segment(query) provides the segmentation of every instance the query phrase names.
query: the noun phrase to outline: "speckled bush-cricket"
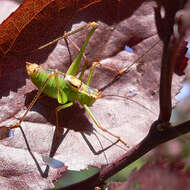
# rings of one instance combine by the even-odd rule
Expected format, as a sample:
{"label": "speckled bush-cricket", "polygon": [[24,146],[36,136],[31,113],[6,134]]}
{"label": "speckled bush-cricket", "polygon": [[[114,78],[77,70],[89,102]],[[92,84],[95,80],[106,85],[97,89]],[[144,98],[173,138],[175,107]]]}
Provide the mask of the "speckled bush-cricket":
{"label": "speckled bush-cricket", "polygon": [[[19,127],[32,107],[39,97],[42,92],[48,96],[52,98],[57,99],[58,103],[62,104],[56,108],[56,128],[59,129],[59,123],[58,112],[63,109],[67,108],[71,106],[76,102],[79,102],[83,106],[97,126],[99,128],[105,132],[117,138],[121,142],[126,146],[126,142],[124,141],[118,136],[112,133],[106,129],[102,127],[93,114],[89,108],[97,99],[101,97],[101,92],[96,89],[90,87],[90,84],[92,77],[93,72],[98,62],[94,62],[91,67],[86,84],[81,81],[85,71],[86,65],[82,68],[82,70],[80,75],[78,79],[76,76],[78,74],[79,70],[80,63],[84,53],[86,47],[90,38],[98,26],[94,21],[86,25],[91,28],[91,29],[86,38],[77,56],[72,63],[66,73],[63,73],[57,70],[53,69],[46,69],[36,64],[32,64],[26,61],[26,69],[29,76],[35,86],[39,89],[37,94],[29,106],[25,113],[19,121],[11,126],[9,127],[12,128]],[[59,130],[56,131],[59,132]],[[81,29],[77,30],[78,31]]]}

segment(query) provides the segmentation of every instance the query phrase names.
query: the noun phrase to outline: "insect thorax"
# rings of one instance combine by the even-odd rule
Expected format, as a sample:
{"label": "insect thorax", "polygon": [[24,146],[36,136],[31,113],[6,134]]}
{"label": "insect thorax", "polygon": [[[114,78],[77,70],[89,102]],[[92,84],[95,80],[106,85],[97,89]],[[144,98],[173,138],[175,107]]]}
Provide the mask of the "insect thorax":
{"label": "insect thorax", "polygon": [[80,80],[74,76],[70,75],[66,75],[65,79],[75,91],[76,95],[77,93],[76,101],[78,101],[82,104],[86,104],[90,106],[94,103],[94,102],[99,96],[99,91],[97,89],[93,88],[90,87],[85,84]]}

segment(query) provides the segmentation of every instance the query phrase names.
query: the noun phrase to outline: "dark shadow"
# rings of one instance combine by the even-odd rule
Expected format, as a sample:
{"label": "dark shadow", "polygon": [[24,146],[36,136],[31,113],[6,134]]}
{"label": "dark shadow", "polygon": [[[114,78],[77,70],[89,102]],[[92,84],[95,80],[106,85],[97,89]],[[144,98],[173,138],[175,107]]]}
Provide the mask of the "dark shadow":
{"label": "dark shadow", "polygon": [[37,160],[32,152],[28,142],[25,134],[21,126],[19,127],[24,138],[28,151],[33,159],[41,176],[44,177],[46,177],[41,169],[41,168]]}
{"label": "dark shadow", "polygon": [[[78,104],[74,104],[73,106],[60,111],[59,114],[59,127],[55,129],[51,147],[49,156],[52,157],[54,156],[58,148],[70,130],[78,131],[83,132],[89,134],[91,134],[93,130],[92,125],[89,121],[87,117],[83,114],[87,111]],[[32,110],[39,113],[49,122],[53,125],[55,126],[56,124],[55,111],[56,107],[60,105],[61,104],[58,104],[57,100],[55,100],[46,96],[42,96],[36,103],[33,107]],[[35,95],[37,90],[34,91],[26,95],[25,103],[28,106],[33,99]],[[42,176],[44,177],[48,177],[49,170],[49,166],[47,166]],[[26,116],[25,121],[29,120],[33,122],[33,119],[31,115],[28,119]],[[27,145],[29,152],[31,152],[31,151],[28,144]],[[64,134],[64,129],[66,129],[66,131]]]}
{"label": "dark shadow", "polygon": [[[4,97],[8,97],[9,99],[10,90],[14,92],[18,92],[17,91],[20,87],[25,85],[26,83],[26,78],[28,78],[27,74],[25,70],[26,69],[17,70],[17,61],[14,61],[13,59],[14,65],[12,65],[12,61],[9,65],[9,63],[6,64],[5,62],[6,69],[9,70],[9,68],[15,68],[16,71],[14,72],[10,72],[5,75],[4,76],[0,78],[0,84],[1,88],[0,93],[0,98]],[[20,63],[23,66],[21,67],[25,67],[24,64]]]}
{"label": "dark shadow", "polygon": [[[62,127],[67,129],[71,129],[75,131],[84,132],[88,134],[91,134],[93,130],[92,124],[89,121],[85,114],[87,114],[85,109],[77,103],[74,103],[74,105],[68,108],[64,109],[59,112],[59,126],[63,126]],[[55,126],[56,124],[55,109],[60,105],[57,101],[57,100],[50,98],[46,96],[42,96],[35,104],[32,109],[32,110],[37,112],[41,114],[45,119],[53,125]],[[25,103],[27,107],[33,99],[36,93],[36,90],[29,93],[27,94],[25,99]],[[30,120],[32,120],[32,117],[28,118],[26,117],[25,121]]]}
{"label": "dark shadow", "polygon": [[[8,96],[10,91],[10,90],[16,92],[17,92],[18,89],[26,85],[26,78],[28,78],[28,76],[25,67],[26,60],[27,61],[34,63],[40,64],[44,62],[45,62],[48,57],[48,55],[52,52],[55,47],[56,44],[55,44],[37,52],[28,54],[29,55],[11,55],[4,57],[0,58],[1,71],[2,77],[0,75],[0,82],[3,92],[3,96]],[[2,94],[0,94],[0,98],[2,95]]]}
{"label": "dark shadow", "polygon": [[0,126],[0,140],[2,140],[9,137],[10,133],[10,128],[4,126]]}
{"label": "dark shadow", "polygon": [[[118,143],[118,140],[105,148],[104,149],[97,135],[93,132],[94,128],[92,127],[92,123],[90,123],[88,118],[86,117],[85,113],[87,114],[86,110],[79,105],[80,104],[75,103],[74,105],[59,112],[59,127],[55,129],[51,147],[49,156],[52,157],[54,156],[58,148],[71,128],[72,130],[80,132],[90,149],[93,153],[95,155],[101,154],[110,148]],[[43,96],[43,97],[39,99],[35,105],[33,106],[32,110],[39,113],[44,116],[45,119],[53,125],[55,126],[56,125],[55,112],[56,107],[61,105],[57,103],[57,100],[54,100],[46,96]],[[96,151],[85,135],[86,134],[92,134],[96,135],[96,136],[102,149],[98,151]],[[28,105],[32,100],[36,93],[37,92],[32,92],[27,94],[25,103]],[[47,166],[44,173],[43,174],[44,178],[48,176],[49,169],[49,166]],[[29,120],[32,121],[33,119],[31,115],[30,118],[26,117],[25,121]],[[105,156],[105,157],[107,161],[106,154]],[[65,133],[64,129],[66,129]]]}
{"label": "dark shadow", "polygon": [[[42,171],[40,166],[37,160],[32,152],[29,144],[25,134],[21,126],[19,127],[24,138],[28,151],[35,163],[40,174],[43,178],[47,178],[48,176],[49,170],[49,166],[47,165],[45,170],[43,171],[45,172]],[[52,144],[51,150],[50,151],[50,155],[48,156],[53,157],[55,153],[62,141],[68,133],[69,131],[68,129],[63,135],[63,131],[59,131],[59,136],[56,136],[57,132],[56,134],[57,131],[55,130],[53,139]]]}
{"label": "dark shadow", "polygon": [[54,156],[59,146],[62,142],[66,135],[68,134],[69,130],[68,128],[64,134],[64,129],[60,130],[62,129],[58,129],[56,128],[54,132],[54,134],[51,147],[49,156],[52,157]]}
{"label": "dark shadow", "polygon": [[116,75],[110,82],[106,84],[101,88],[98,90],[102,92],[106,89],[110,87],[116,82],[120,79],[120,77],[124,75],[125,73],[122,75]]}
{"label": "dark shadow", "polygon": [[82,136],[85,141],[90,149],[93,153],[94,155],[98,155],[102,153],[110,148],[115,145],[120,141],[118,140],[105,148],[103,148],[101,143],[98,137],[96,136],[99,142],[101,147],[102,147],[102,149],[98,151],[96,151],[86,136],[82,133],[81,134]]}
{"label": "dark shadow", "polygon": [[109,25],[112,25],[117,23],[131,16],[138,8],[143,3],[142,1],[126,0],[116,1],[118,0],[105,0],[93,5],[82,11],[78,13],[76,17],[73,18],[72,23],[77,23],[81,21],[82,20],[88,22],[97,21],[101,21]]}
{"label": "dark shadow", "polygon": [[[49,157],[54,157],[55,154],[60,145],[70,130],[71,129],[67,129],[65,133],[64,132],[64,128],[60,128],[58,129],[56,128],[54,132],[53,140],[52,141],[52,145],[50,151]],[[81,134],[83,138],[92,152],[93,152],[94,155],[98,155],[102,153],[104,153],[105,158],[107,163],[108,163],[108,160],[106,155],[105,152],[107,150],[118,143],[120,141],[118,140],[105,148],[103,148],[103,146],[101,142],[96,134],[94,134],[96,137],[102,149],[98,151],[95,150],[93,146],[88,139],[84,134],[84,133],[81,132]],[[50,167],[47,165],[45,170],[43,174],[44,177],[48,177],[48,175]]]}
{"label": "dark shadow", "polygon": [[[64,128],[57,129],[57,127],[54,132],[54,134],[51,147],[49,155],[49,157],[54,157],[55,154],[58,148],[67,134],[68,134],[69,130],[68,128],[64,134]],[[45,170],[44,172],[44,176],[48,177],[49,169],[50,169],[48,165],[47,165]]]}

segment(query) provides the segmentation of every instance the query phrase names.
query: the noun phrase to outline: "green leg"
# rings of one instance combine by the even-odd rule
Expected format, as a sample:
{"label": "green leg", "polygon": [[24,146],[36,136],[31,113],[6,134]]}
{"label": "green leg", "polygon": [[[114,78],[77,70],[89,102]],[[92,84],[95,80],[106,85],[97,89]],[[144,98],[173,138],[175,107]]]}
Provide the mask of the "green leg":
{"label": "green leg", "polygon": [[[66,74],[70,74],[76,76],[77,72],[78,74],[79,67],[82,57],[83,57],[85,63],[81,71],[79,78],[81,80],[83,76],[85,71],[88,67],[88,60],[84,53],[86,47],[90,38],[94,32],[98,25],[94,22],[92,22],[87,25],[87,26],[92,28],[85,40],[83,45],[81,49],[75,44],[72,40],[68,39],[73,46],[80,52],[69,68]],[[118,75],[119,71],[108,66],[103,66],[105,65],[100,64],[100,62],[96,62],[95,64],[97,64],[94,66],[92,66],[92,70],[94,70],[94,68],[96,65],[100,65],[103,69],[111,70],[109,71],[116,72]],[[92,76],[89,76],[87,84],[89,84],[88,86],[90,85],[90,81]],[[66,33],[65,38],[67,38],[67,34]],[[93,71],[89,73],[92,75]],[[83,28],[81,30],[85,28],[83,26]],[[75,34],[75,31],[74,32]]]}
{"label": "green leg", "polygon": [[79,53],[75,59],[72,63],[67,72],[65,73],[71,75],[76,76],[76,75],[78,72],[80,63],[86,47],[90,38],[96,29],[98,25],[94,22],[92,22],[88,24],[90,25],[88,26],[92,27],[91,31],[90,31],[85,40]]}
{"label": "green leg", "polygon": [[61,112],[61,110],[69,107],[73,105],[73,102],[69,102],[69,103],[62,105],[58,106],[56,109],[56,136],[60,135],[59,134],[59,117],[58,114],[60,110]]}
{"label": "green leg", "polygon": [[[79,79],[82,80],[82,78],[86,69],[90,66],[89,65],[87,57],[86,58],[85,54],[83,54],[84,65],[82,69],[80,74]],[[116,72],[114,73],[119,74],[119,71],[118,70],[108,66],[104,65],[103,65],[99,62],[98,62],[97,66],[98,65],[102,68],[108,70],[112,72]],[[78,50],[78,52],[80,52],[80,48],[76,45],[78,44],[76,44],[70,39],[67,40],[73,45],[76,50]]]}
{"label": "green leg", "polygon": [[[84,66],[83,67],[80,74],[79,79],[81,80],[83,76],[85,71],[88,67],[88,60],[86,56],[85,57],[85,53],[83,53]],[[67,40],[73,45],[76,50],[78,50],[78,52],[80,52],[80,48],[76,45],[78,44],[76,44],[70,39]]]}
{"label": "green leg", "polygon": [[111,135],[112,136],[116,137],[119,141],[125,145],[126,145],[128,144],[124,141],[118,136],[110,132],[101,126],[97,120],[94,115],[86,104],[83,105],[86,110],[97,126],[98,128],[107,133]]}
{"label": "green leg", "polygon": [[[67,40],[71,43],[69,44],[72,44],[75,49],[79,52],[80,52],[80,48],[78,46],[75,42],[68,38]],[[84,52],[83,54],[83,58],[85,65],[89,66],[88,65],[88,60]]]}
{"label": "green leg", "polygon": [[56,107],[55,114],[56,112],[56,127],[55,129],[53,138],[51,147],[49,155],[49,157],[53,158],[52,157],[56,154],[54,153],[58,150],[57,149],[62,141],[63,135],[63,130],[64,132],[63,126],[60,126],[59,123],[59,115],[58,117],[59,111],[61,111],[63,109],[67,108],[73,105],[72,101],[71,103],[70,101],[69,103]]}
{"label": "green leg", "polygon": [[54,155],[54,154],[56,151],[60,143],[60,136],[63,131],[63,130],[59,125],[59,115],[58,115],[61,110],[69,107],[73,105],[73,102],[68,102],[67,104],[68,99],[67,95],[62,90],[60,87],[59,82],[58,73],[56,73],[55,78],[56,85],[57,91],[57,99],[60,104],[64,104],[57,107],[56,108],[56,127],[53,138],[52,145],[50,153],[50,155],[48,156],[53,157]]}
{"label": "green leg", "polygon": [[55,78],[56,85],[57,91],[57,99],[60,104],[65,104],[68,100],[68,98],[64,91],[60,88],[59,83],[58,73],[56,73]]}
{"label": "green leg", "polygon": [[90,86],[90,84],[94,70],[97,65],[99,65],[99,62],[93,62],[92,67],[91,65],[90,71],[88,76],[87,83],[87,84],[85,85]]}
{"label": "green leg", "polygon": [[85,71],[88,67],[88,62],[85,61],[85,64],[82,68],[79,78],[79,80],[82,80],[83,74],[84,76]]}

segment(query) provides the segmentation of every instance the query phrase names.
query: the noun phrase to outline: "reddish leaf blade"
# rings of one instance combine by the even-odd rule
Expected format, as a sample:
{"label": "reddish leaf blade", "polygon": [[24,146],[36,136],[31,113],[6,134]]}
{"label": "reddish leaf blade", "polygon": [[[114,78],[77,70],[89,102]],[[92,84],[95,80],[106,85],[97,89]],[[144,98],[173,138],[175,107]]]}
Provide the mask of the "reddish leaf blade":
{"label": "reddish leaf blade", "polygon": [[182,44],[182,46],[181,46],[177,55],[177,59],[175,69],[175,73],[180,76],[183,75],[184,75],[184,71],[187,65],[188,58],[186,57],[185,56],[188,48],[187,47],[187,43],[185,40]]}
{"label": "reddish leaf blade", "polygon": [[[90,0],[86,1],[78,0],[74,1],[66,0],[48,0],[44,1],[32,0],[26,0],[22,5],[3,22],[0,26],[0,56],[4,56],[8,53],[22,52],[23,50],[27,51],[31,49],[31,47],[34,48],[32,44],[39,46],[39,43],[36,44],[37,41],[42,40],[44,33],[49,26],[53,24],[58,17],[62,17],[62,22],[67,23],[69,19],[77,12],[91,5],[100,1],[101,0]],[[22,39],[18,40],[18,38],[20,35]]]}
{"label": "reddish leaf blade", "polygon": [[[166,160],[161,160],[163,161],[158,161],[154,163],[147,162],[140,170],[134,170],[129,177],[126,182],[118,183],[111,183],[109,186],[109,190],[113,190],[132,189],[151,189],[158,190],[162,189],[173,190],[183,189],[185,190],[189,189],[190,182],[189,179],[189,171],[183,172],[184,164],[179,162],[169,164]],[[156,175],[151,175],[154,174]]]}

